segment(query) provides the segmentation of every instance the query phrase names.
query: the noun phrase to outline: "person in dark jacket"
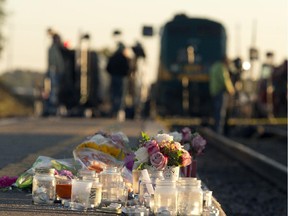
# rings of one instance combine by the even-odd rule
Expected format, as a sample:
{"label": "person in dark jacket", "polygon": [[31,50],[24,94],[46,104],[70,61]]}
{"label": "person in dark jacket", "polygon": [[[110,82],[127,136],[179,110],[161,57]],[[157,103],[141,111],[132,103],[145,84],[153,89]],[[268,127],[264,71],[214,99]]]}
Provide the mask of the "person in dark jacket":
{"label": "person in dark jacket", "polygon": [[125,49],[125,48],[124,44],[120,42],[116,51],[109,59],[108,62],[106,69],[108,73],[109,73],[111,77],[111,81],[110,88],[111,91],[112,117],[119,117],[117,118],[123,119],[123,115],[125,116],[124,112],[125,108],[125,98],[127,83],[127,78],[130,72],[130,65],[128,57],[126,57],[124,53]]}

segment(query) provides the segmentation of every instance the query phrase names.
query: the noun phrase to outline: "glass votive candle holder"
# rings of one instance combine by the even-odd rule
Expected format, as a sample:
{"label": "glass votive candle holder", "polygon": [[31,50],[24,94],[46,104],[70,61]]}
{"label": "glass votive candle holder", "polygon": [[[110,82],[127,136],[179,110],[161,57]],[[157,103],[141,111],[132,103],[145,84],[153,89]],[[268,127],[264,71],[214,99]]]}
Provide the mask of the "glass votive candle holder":
{"label": "glass votive candle holder", "polygon": [[89,206],[89,198],[91,190],[92,184],[94,182],[87,180],[72,179],[72,184],[71,201],[70,206],[72,210],[87,210],[87,209]]}

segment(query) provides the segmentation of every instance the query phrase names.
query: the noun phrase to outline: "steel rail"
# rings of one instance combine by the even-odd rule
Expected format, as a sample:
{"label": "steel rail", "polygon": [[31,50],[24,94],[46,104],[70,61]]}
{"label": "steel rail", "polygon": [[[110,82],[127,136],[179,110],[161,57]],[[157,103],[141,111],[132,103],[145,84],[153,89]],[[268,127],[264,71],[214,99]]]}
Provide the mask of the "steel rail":
{"label": "steel rail", "polygon": [[236,159],[240,162],[246,166],[250,168],[266,179],[275,184],[278,188],[282,190],[287,191],[287,167],[256,151],[247,147],[240,143],[227,138],[223,136],[216,133],[208,128],[203,127],[199,128],[199,132],[206,138],[209,143],[230,156]]}

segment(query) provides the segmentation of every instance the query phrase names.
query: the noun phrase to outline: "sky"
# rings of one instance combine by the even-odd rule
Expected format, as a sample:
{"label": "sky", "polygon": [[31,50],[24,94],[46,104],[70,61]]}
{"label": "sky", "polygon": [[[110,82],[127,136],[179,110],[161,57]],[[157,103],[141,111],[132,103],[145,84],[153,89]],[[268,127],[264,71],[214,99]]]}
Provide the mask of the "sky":
{"label": "sky", "polygon": [[184,13],[188,16],[212,19],[221,23],[225,26],[228,38],[228,57],[232,59],[239,56],[244,60],[249,60],[248,50],[252,46],[256,47],[259,51],[260,56],[259,63],[264,61],[266,51],[272,51],[275,55],[275,63],[280,64],[287,58],[288,46],[287,32],[288,26],[288,15],[287,0],[200,0],[107,0],[103,1],[97,0],[6,0],[5,9],[7,16],[2,30],[6,39],[4,50],[0,59],[0,74],[8,70],[19,69],[26,69],[39,71],[45,73],[47,66],[47,51],[50,41],[46,33],[47,28],[51,27],[59,32],[63,40],[69,41],[71,48],[75,48],[80,33],[89,33],[91,37],[90,47],[96,50],[106,47],[114,47],[115,43],[112,33],[116,28],[122,30],[122,39],[128,46],[132,46],[136,40],[140,41],[146,50],[147,58],[145,64],[145,83],[155,80],[159,56],[159,35],[149,38],[141,36],[142,25],[152,25],[157,33],[161,27],[178,13]]}

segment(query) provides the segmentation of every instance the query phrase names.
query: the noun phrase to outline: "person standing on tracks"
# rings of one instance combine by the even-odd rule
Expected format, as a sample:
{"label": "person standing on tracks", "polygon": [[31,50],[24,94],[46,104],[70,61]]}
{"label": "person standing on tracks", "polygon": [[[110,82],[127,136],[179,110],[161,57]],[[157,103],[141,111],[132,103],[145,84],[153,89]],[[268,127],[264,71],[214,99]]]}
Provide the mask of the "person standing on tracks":
{"label": "person standing on tracks", "polygon": [[275,117],[287,117],[287,75],[288,71],[287,70],[288,62],[286,58],[283,63],[275,68],[272,74],[272,78],[273,92],[273,113]]}
{"label": "person standing on tracks", "polygon": [[273,90],[272,75],[275,67],[274,66],[274,53],[272,52],[267,52],[266,55],[266,62],[262,64],[260,75],[258,90],[258,105],[260,117],[274,117],[273,114]]}
{"label": "person standing on tracks", "polygon": [[228,61],[227,56],[223,57],[221,61],[215,62],[212,66],[210,70],[210,75],[209,86],[210,94],[212,98],[213,102],[214,118],[214,130],[218,133],[222,134],[223,132],[224,127],[226,123],[226,115],[228,103],[228,98],[229,100],[227,93],[232,97],[235,93],[234,87],[230,78],[229,71]]}
{"label": "person standing on tracks", "polygon": [[[52,38],[52,43],[48,50],[48,70],[47,75],[50,81],[50,93],[48,97],[48,102],[47,109],[49,109],[43,112],[48,112],[48,114],[56,115],[57,113],[57,108],[59,104],[59,94],[60,80],[62,75],[63,75],[65,68],[65,64],[61,50],[63,46],[60,35],[56,33],[50,33],[50,34]],[[48,32],[49,34],[49,29]]]}
{"label": "person standing on tracks", "polygon": [[143,68],[146,56],[144,49],[141,43],[137,41],[136,41],[135,45],[132,48],[133,54],[134,54],[132,59],[131,60],[131,73],[128,80],[129,84],[129,93],[132,97],[133,117],[135,118],[139,118],[141,117],[142,107],[142,102],[141,93],[143,86],[143,76]]}
{"label": "person standing on tracks", "polygon": [[125,98],[127,87],[127,78],[130,73],[130,63],[129,59],[125,54],[125,47],[123,43],[119,42],[118,47],[114,54],[108,59],[108,61],[106,69],[109,74],[110,74],[111,78],[110,88],[111,92],[112,117],[116,117],[120,120],[124,120],[125,118]]}

